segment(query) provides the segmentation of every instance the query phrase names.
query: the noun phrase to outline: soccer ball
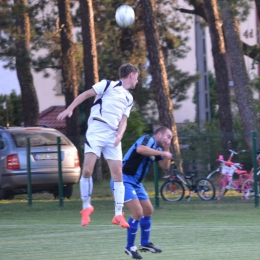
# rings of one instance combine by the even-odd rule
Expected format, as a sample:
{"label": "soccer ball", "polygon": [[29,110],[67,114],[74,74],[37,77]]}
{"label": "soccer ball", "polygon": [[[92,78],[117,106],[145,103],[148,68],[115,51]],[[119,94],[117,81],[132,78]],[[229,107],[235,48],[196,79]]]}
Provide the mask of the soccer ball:
{"label": "soccer ball", "polygon": [[122,5],[116,9],[115,18],[118,25],[119,26],[123,28],[125,28],[131,26],[134,22],[135,18],[135,14],[133,8],[127,5]]}

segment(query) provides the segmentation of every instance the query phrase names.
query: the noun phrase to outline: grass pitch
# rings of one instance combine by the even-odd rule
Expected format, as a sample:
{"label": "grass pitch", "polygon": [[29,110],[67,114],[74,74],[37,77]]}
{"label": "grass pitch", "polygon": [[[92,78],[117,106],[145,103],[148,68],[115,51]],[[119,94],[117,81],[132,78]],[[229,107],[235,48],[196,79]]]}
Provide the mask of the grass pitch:
{"label": "grass pitch", "polygon": [[[0,201],[0,260],[7,260],[17,259],[22,260],[51,260],[63,259],[92,260],[132,259],[124,253],[124,247],[126,243],[126,230],[111,224],[111,220],[114,214],[112,197],[107,184],[94,185],[94,194],[92,203],[95,208],[90,225],[83,228],[80,224],[80,217],[81,203],[77,188],[72,199],[64,201],[63,207],[59,207],[59,201],[52,199],[50,195],[34,195],[33,205],[29,207],[25,196],[17,196],[11,201]],[[155,260],[159,259],[166,260],[201,260],[216,259],[220,260],[241,259],[259,260],[260,214],[260,208],[255,208],[253,201],[242,201],[239,196],[226,196],[220,201],[202,201],[195,195],[188,203],[184,198],[181,202],[171,203],[160,200],[159,208],[155,208],[152,219],[153,223],[151,235],[151,241],[163,250],[162,254],[140,253],[144,259]],[[139,244],[140,237],[138,232],[136,245]],[[128,219],[129,213],[125,208],[125,214]]]}

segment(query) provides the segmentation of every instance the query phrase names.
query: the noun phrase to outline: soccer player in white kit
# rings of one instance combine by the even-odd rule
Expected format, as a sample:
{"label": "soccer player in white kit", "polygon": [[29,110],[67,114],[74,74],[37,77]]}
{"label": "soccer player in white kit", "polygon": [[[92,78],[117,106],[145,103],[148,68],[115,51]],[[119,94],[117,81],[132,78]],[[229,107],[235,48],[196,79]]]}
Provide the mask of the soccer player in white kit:
{"label": "soccer player in white kit", "polygon": [[92,174],[97,158],[101,156],[101,151],[106,160],[110,170],[111,177],[114,182],[115,215],[112,220],[112,224],[119,225],[124,228],[129,228],[129,225],[125,219],[122,211],[123,209],[125,188],[122,179],[122,154],[121,141],[127,125],[127,118],[129,117],[131,109],[133,105],[133,98],[128,89],[134,89],[138,81],[138,77],[140,73],[138,68],[130,63],[125,63],[119,69],[119,81],[103,80],[92,86],[92,89],[85,91],[76,98],[66,110],[59,114],[57,118],[59,121],[71,116],[74,108],[88,98],[96,96],[92,106],[90,116],[88,120],[88,128],[86,134],[85,146],[84,150],[85,154],[84,159],[82,174],[80,181],[80,188],[82,203],[82,209],[80,213],[82,214],[82,226],[88,225],[90,221],[90,216],[94,209],[91,203],[91,197],[93,186]]}

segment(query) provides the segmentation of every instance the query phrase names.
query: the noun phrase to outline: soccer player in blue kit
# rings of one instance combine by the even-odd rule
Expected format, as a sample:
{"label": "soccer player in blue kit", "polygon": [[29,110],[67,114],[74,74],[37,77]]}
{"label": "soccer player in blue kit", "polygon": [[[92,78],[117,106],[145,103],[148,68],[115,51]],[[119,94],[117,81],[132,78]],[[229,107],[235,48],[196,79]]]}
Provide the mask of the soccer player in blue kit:
{"label": "soccer player in blue kit", "polygon": [[172,157],[170,151],[170,147],[172,136],[171,130],[166,127],[162,126],[155,131],[153,135],[144,135],[137,140],[126,153],[123,159],[123,180],[125,187],[125,199],[124,197],[125,206],[130,210],[131,215],[128,221],[129,227],[127,230],[127,244],[125,248],[125,253],[135,259],[142,259],[142,256],[138,252],[137,248],[135,245],[135,240],[139,224],[141,231],[141,239],[139,247],[139,251],[148,251],[154,253],[159,253],[163,251],[155,246],[150,241],[150,233],[152,221],[151,220],[151,215],[153,211],[153,207],[148,195],[146,192],[142,182],[148,171],[152,162],[157,161],[160,167],[165,170],[169,168]]}
{"label": "soccer player in blue kit", "polygon": [[96,96],[91,111],[88,121],[88,127],[85,138],[86,137],[84,149],[85,154],[84,159],[82,174],[80,181],[80,190],[82,202],[82,212],[81,225],[84,226],[88,225],[90,221],[90,216],[93,212],[94,208],[91,204],[91,197],[93,186],[92,174],[97,158],[100,157],[102,152],[108,164],[112,178],[114,182],[115,215],[112,221],[113,224],[118,225],[124,228],[129,228],[129,225],[125,219],[122,211],[124,203],[124,195],[125,189],[122,178],[122,155],[121,140],[125,131],[127,123],[127,118],[129,117],[131,109],[133,105],[133,98],[129,91],[130,89],[134,89],[137,83],[140,72],[138,68],[130,63],[126,63],[121,66],[118,71],[120,80],[117,81],[103,80],[93,85],[91,89],[84,92],[77,97],[63,112],[58,115],[57,119],[61,120],[72,115],[74,108],[88,98]]}

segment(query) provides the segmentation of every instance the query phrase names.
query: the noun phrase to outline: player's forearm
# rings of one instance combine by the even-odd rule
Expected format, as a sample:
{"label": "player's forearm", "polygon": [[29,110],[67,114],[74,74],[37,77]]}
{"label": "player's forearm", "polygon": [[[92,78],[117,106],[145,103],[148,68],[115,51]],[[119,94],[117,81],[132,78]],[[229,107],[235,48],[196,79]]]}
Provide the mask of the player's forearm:
{"label": "player's forearm", "polygon": [[127,117],[125,116],[123,116],[122,119],[119,124],[117,133],[121,136],[123,137],[125,131],[127,126]]}
{"label": "player's forearm", "polygon": [[153,149],[144,145],[139,145],[141,146],[138,146],[136,150],[137,152],[138,153],[145,156],[163,156],[163,152],[158,150]]}
{"label": "player's forearm", "polygon": [[171,160],[170,160],[166,158],[162,159],[164,160],[159,161],[159,164],[161,168],[165,170],[169,169],[169,168],[171,164]]}

